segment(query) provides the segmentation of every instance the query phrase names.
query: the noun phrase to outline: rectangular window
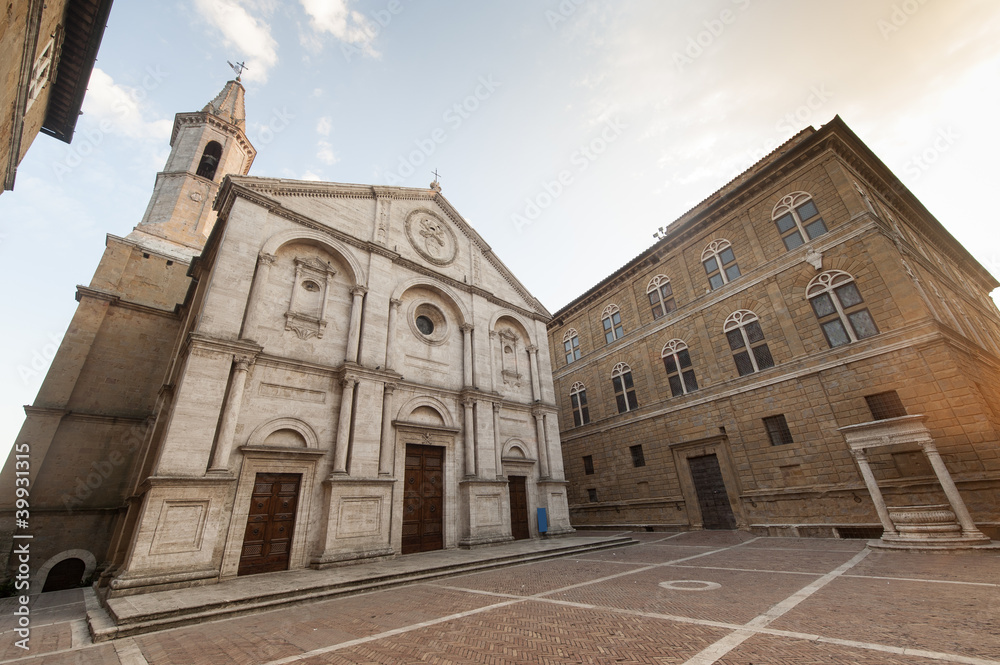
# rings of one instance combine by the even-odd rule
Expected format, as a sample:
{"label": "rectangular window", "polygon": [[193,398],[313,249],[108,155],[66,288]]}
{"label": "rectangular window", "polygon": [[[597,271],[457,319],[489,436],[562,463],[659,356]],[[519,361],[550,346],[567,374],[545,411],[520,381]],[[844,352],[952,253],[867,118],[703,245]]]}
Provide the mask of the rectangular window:
{"label": "rectangular window", "polygon": [[583,456],[585,475],[593,475],[594,473],[593,459],[591,455]]}
{"label": "rectangular window", "polygon": [[588,498],[589,502],[598,502],[597,492],[596,488],[587,488]]}
{"label": "rectangular window", "polygon": [[775,446],[793,443],[793,439],[785,418],[783,414],[763,418],[763,422],[770,438],[771,445]]}
{"label": "rectangular window", "polygon": [[872,416],[873,420],[879,420],[899,417],[907,415],[905,408],[895,390],[864,396]]}
{"label": "rectangular window", "polygon": [[633,464],[634,467],[645,467],[645,461],[643,452],[642,445],[630,446],[630,450]]}

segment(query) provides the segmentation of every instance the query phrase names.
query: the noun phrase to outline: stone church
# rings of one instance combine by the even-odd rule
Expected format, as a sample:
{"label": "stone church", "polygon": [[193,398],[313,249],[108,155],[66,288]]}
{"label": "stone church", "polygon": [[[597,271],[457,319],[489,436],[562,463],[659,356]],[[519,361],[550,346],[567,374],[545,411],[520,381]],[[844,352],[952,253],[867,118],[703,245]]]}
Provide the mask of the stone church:
{"label": "stone church", "polygon": [[[94,576],[111,596],[216,581],[237,575],[343,564],[433,550],[495,543],[571,531],[546,330],[550,316],[444,197],[437,182],[426,189],[309,182],[246,176],[256,152],[245,135],[244,89],[237,78],[199,112],[176,115],[168,156],[142,220],[126,238],[107,236],[107,248],[90,285],[77,287],[78,308],[14,447],[30,450],[34,584],[54,588]],[[5,541],[13,534],[14,452],[3,472]]]}

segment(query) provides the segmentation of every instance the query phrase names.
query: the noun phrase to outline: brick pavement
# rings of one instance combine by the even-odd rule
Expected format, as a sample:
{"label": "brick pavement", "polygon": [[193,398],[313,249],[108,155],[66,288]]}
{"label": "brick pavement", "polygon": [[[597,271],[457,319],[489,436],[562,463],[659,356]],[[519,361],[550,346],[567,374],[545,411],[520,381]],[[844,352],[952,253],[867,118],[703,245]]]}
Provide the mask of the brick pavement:
{"label": "brick pavement", "polygon": [[12,632],[0,634],[0,663],[142,665],[180,664],[315,665],[322,663],[682,663],[686,665],[780,665],[793,664],[928,665],[933,664],[1000,665],[1000,557],[995,553],[921,554],[864,550],[860,541],[753,538],[742,532],[703,532],[674,535],[641,533],[641,545],[471,574],[127,638],[93,646],[80,637],[73,603],[39,598],[55,622],[36,628],[29,657],[15,660]]}

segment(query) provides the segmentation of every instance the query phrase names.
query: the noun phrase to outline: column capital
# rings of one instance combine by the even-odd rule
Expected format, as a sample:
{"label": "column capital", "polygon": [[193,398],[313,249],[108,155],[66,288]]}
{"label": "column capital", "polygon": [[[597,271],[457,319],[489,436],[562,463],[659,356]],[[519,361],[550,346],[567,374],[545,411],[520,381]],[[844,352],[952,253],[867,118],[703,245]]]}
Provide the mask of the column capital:
{"label": "column capital", "polygon": [[362,296],[368,292],[368,288],[362,285],[358,284],[350,289],[350,291],[354,297]]}
{"label": "column capital", "polygon": [[255,360],[255,357],[250,355],[233,355],[233,363],[237,371],[245,372],[249,371],[249,369],[253,364]]}
{"label": "column capital", "polygon": [[460,330],[464,333],[471,333],[474,329],[474,325],[468,323],[464,323],[459,326]]}
{"label": "column capital", "polygon": [[473,407],[476,402],[475,398],[471,396],[465,396],[461,398],[462,405],[467,409]]}
{"label": "column capital", "polygon": [[859,448],[851,448],[851,453],[855,459],[860,460],[867,460],[867,454],[865,449]]}
{"label": "column capital", "polygon": [[926,454],[939,454],[939,452],[934,441],[932,440],[928,440],[921,442],[922,451]]}
{"label": "column capital", "polygon": [[390,304],[390,308],[399,310],[397,309],[402,305],[402,301],[398,299],[392,298],[394,299],[390,299],[389,304]]}
{"label": "column capital", "polygon": [[500,412],[502,408],[502,404],[498,402],[493,402],[492,404],[492,408],[495,414]]}
{"label": "column capital", "polygon": [[385,395],[389,395],[393,394],[398,387],[398,383],[392,382],[385,382],[383,385],[383,391]]}
{"label": "column capital", "polygon": [[491,330],[490,332],[489,330],[489,336],[491,339],[495,339],[499,337],[499,333],[495,330]]}
{"label": "column capital", "polygon": [[275,255],[264,252],[260,252],[258,256],[258,264],[270,266],[275,262],[277,258]]}
{"label": "column capital", "polygon": [[532,355],[536,354],[539,350],[537,346],[533,345],[529,345],[525,347],[527,351],[530,355]]}
{"label": "column capital", "polygon": [[359,382],[359,377],[355,375],[345,375],[340,382],[342,386],[346,388],[349,387],[354,388]]}

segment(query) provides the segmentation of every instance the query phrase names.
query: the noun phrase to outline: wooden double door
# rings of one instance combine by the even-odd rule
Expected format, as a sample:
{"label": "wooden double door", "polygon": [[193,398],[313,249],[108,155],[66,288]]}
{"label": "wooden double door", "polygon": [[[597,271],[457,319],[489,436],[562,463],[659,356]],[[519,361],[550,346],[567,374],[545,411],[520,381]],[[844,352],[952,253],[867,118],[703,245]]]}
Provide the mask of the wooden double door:
{"label": "wooden double door", "polygon": [[401,551],[405,554],[443,549],[444,459],[444,448],[437,446],[407,444],[405,454],[405,467],[403,501],[402,546]]}
{"label": "wooden double door", "polygon": [[238,575],[245,575],[286,570],[288,567],[301,478],[301,474],[256,473],[238,571]]}
{"label": "wooden double door", "polygon": [[530,538],[527,496],[526,487],[526,476],[509,476],[508,480],[511,527],[513,539],[517,540]]}
{"label": "wooden double door", "polygon": [[702,517],[702,525],[704,529],[735,529],[736,523],[719,463],[717,455],[711,454],[687,458]]}

